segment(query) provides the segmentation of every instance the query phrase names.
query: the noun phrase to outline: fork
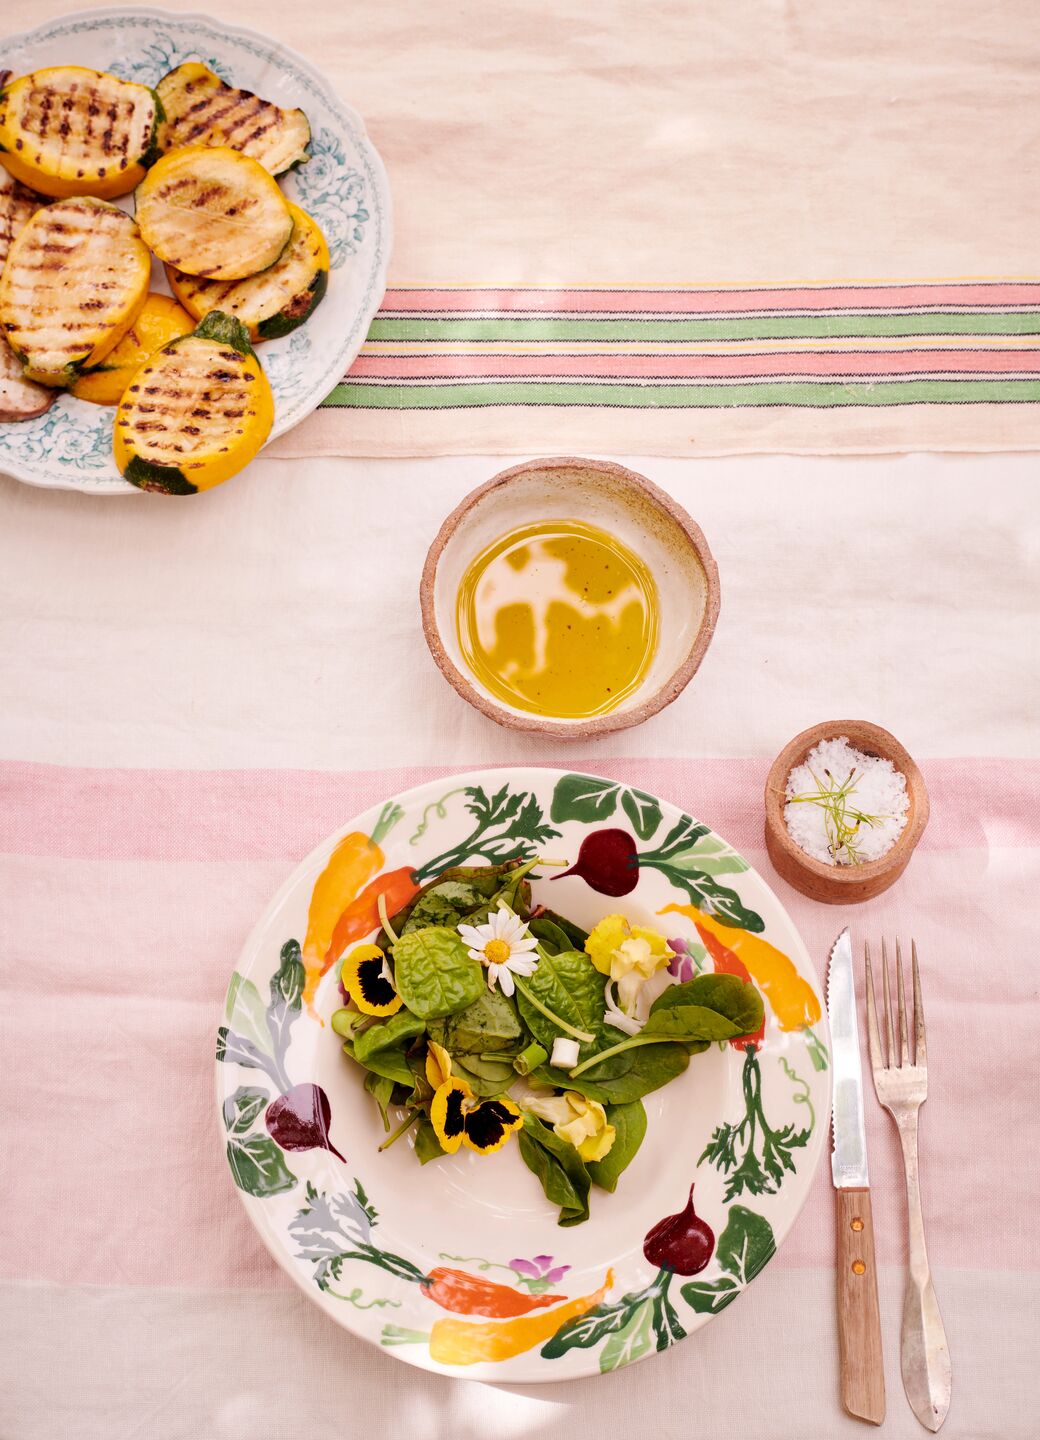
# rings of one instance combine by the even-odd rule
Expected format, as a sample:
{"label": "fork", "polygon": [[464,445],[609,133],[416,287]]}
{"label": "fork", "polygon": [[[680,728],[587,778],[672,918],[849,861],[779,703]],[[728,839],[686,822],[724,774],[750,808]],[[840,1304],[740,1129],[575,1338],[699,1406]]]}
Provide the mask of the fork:
{"label": "fork", "polygon": [[888,953],[882,940],[884,1014],[887,1048],[883,1050],[879,1029],[869,945],[865,944],[866,995],[869,1052],[878,1102],[890,1113],[898,1130],[904,1163],[908,1209],[909,1261],[902,1320],[901,1371],[905,1391],[913,1413],[930,1432],[939,1431],[950,1407],[952,1376],[948,1344],[931,1277],[925,1241],[918,1168],[918,1115],[928,1091],[926,1036],[916,943],[912,941],[912,965],[914,1052],[911,1057],[904,991],[902,953],[896,941],[898,1064],[890,993]]}

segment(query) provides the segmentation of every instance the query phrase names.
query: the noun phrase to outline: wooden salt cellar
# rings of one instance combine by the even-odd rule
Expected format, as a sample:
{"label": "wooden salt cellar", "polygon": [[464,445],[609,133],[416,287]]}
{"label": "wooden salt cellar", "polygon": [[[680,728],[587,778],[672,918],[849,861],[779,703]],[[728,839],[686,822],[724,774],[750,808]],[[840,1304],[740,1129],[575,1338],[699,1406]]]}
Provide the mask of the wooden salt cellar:
{"label": "wooden salt cellar", "polygon": [[[870,900],[885,891],[902,875],[929,819],[929,798],[923,778],[911,756],[889,732],[867,721],[837,720],[819,724],[800,733],[779,753],[770,770],[765,787],[765,843],[770,860],[779,875],[802,894],[826,904],[848,904]],[[886,758],[904,775],[909,799],[906,824],[892,848],[880,859],[857,865],[827,865],[810,856],[793,841],[784,818],[787,779],[793,769],[804,762],[808,754],[820,741],[846,736],[851,746],[868,755]]]}

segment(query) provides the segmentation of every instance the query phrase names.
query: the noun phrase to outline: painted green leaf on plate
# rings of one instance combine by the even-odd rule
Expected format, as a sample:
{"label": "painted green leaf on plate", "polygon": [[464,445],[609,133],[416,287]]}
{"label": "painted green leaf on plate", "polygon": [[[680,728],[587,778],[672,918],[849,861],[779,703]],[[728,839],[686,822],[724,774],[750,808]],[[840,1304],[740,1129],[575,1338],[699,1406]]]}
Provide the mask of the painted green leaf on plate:
{"label": "painted green leaf on plate", "polygon": [[227,1143],[227,1158],[237,1187],[256,1198],[265,1198],[291,1190],[298,1182],[286,1165],[283,1153],[275,1141],[265,1134],[255,1134],[244,1139],[232,1134]]}

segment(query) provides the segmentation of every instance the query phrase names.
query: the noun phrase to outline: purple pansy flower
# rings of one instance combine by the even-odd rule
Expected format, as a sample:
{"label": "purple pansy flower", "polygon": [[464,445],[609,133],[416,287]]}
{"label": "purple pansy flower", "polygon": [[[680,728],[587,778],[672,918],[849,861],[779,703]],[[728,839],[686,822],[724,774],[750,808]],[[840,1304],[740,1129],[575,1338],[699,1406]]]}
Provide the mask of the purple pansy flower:
{"label": "purple pansy flower", "polygon": [[693,959],[689,955],[687,942],[681,939],[669,939],[667,943],[674,956],[667,966],[668,972],[680,982],[690,981],[694,978],[695,970]]}
{"label": "purple pansy flower", "polygon": [[511,1260],[508,1267],[523,1278],[521,1282],[532,1293],[539,1293],[559,1283],[571,1267],[567,1265],[554,1266],[553,1261],[554,1257],[547,1255],[538,1255],[529,1260],[521,1258]]}

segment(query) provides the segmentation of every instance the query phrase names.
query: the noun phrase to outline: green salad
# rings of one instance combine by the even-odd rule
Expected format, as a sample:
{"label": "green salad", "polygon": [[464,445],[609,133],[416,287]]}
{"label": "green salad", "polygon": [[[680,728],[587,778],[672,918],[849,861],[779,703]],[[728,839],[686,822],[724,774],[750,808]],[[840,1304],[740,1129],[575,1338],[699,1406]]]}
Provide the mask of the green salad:
{"label": "green salad", "polygon": [[422,1165],[465,1148],[482,1155],[495,1153],[516,1134],[520,1155],[558,1211],[561,1226],[586,1221],[593,1185],[612,1192],[640,1147],[648,1124],[642,1098],[684,1073],[691,1055],[757,1031],[763,1020],[762,1000],[755,986],[733,975],[708,973],[686,978],[680,951],[662,935],[611,913],[588,933],[561,915],[533,904],[529,874],[546,860],[445,869],[392,917],[381,909],[382,927],[374,942],[357,945],[343,958],[339,978],[348,1003],[331,1017],[346,1054],[361,1070],[387,1134],[382,1150],[408,1133]]}

